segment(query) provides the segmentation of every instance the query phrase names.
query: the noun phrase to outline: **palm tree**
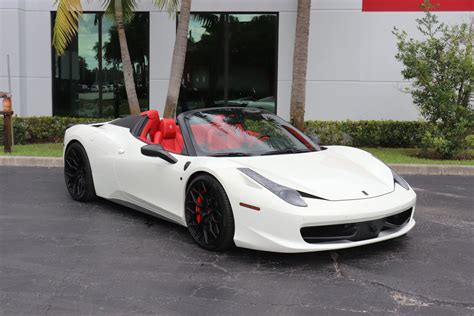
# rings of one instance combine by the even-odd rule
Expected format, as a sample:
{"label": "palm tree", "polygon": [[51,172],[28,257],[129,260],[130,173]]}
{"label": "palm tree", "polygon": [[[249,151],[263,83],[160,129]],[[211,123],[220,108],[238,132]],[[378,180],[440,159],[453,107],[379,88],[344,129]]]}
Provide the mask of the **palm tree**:
{"label": "palm tree", "polygon": [[169,117],[174,118],[176,114],[176,110],[184,67],[188,41],[187,37],[188,33],[191,4],[191,0],[181,0],[181,5],[178,24],[175,43],[172,60],[169,83],[168,90],[164,112],[164,117]]}
{"label": "palm tree", "polygon": [[116,22],[121,54],[123,71],[125,87],[131,115],[132,114],[140,114],[140,109],[133,74],[133,68],[130,55],[126,38],[124,23],[124,13],[122,3],[123,0],[114,0],[110,3],[115,2],[114,7],[110,6],[108,10],[113,11],[115,18]]}
{"label": "palm tree", "polygon": [[[474,108],[474,88],[473,91],[471,93],[470,100],[470,104],[471,108]],[[470,29],[470,33],[473,34],[474,34],[474,15],[471,19]],[[472,46],[472,50],[471,55],[472,53],[472,58],[474,61],[474,36],[471,35],[472,40],[471,44]]]}
{"label": "palm tree", "polygon": [[[140,110],[133,74],[133,68],[127,43],[124,22],[130,20],[137,5],[137,0],[95,0],[101,3],[107,14],[115,18],[120,46],[125,88],[131,114],[138,114]],[[59,56],[63,55],[65,50],[73,38],[77,33],[79,20],[83,12],[81,2],[81,0],[56,0],[57,6],[57,12],[53,32],[53,38],[52,42]],[[178,6],[179,0],[153,0],[155,5],[161,9],[165,8],[170,12],[176,11]]]}
{"label": "palm tree", "polygon": [[304,130],[305,96],[306,98],[306,80],[307,68],[308,50],[309,30],[310,20],[311,0],[298,0],[297,16],[295,41],[293,61],[292,88],[291,94],[290,113],[290,120],[292,124],[300,130]]}

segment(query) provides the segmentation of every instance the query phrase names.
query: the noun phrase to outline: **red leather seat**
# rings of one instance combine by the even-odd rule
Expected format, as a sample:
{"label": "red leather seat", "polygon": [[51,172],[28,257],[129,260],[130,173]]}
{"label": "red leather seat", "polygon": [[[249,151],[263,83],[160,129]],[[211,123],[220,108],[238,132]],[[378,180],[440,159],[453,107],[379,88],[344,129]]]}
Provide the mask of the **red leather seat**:
{"label": "red leather seat", "polygon": [[155,135],[159,128],[160,123],[160,119],[159,114],[157,110],[150,110],[148,111],[143,112],[139,115],[143,116],[147,116],[148,119],[146,124],[142,130],[139,136],[140,139],[146,142],[151,143],[154,139]]}
{"label": "red leather seat", "polygon": [[159,144],[166,150],[174,153],[181,154],[184,146],[184,143],[181,132],[174,119],[168,118],[162,118],[158,132],[156,132],[153,143],[155,144]]}

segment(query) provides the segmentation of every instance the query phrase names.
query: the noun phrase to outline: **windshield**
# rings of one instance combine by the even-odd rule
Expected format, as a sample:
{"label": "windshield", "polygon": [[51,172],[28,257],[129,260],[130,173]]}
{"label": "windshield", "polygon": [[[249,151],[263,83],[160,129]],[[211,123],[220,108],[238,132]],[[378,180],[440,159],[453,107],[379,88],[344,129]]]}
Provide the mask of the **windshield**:
{"label": "windshield", "polygon": [[246,108],[222,108],[196,111],[184,115],[184,119],[192,142],[198,156],[246,156],[284,154],[316,151],[316,146],[303,134],[295,128],[278,117],[265,111]]}

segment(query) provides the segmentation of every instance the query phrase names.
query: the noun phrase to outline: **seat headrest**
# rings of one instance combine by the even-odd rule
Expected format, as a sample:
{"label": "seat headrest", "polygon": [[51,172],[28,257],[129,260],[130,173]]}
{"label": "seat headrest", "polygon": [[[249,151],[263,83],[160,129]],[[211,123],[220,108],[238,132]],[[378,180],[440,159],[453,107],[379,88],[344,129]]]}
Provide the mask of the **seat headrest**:
{"label": "seat headrest", "polygon": [[149,111],[145,111],[140,114],[142,116],[146,116],[150,119],[159,119],[159,114],[157,110],[147,110]]}
{"label": "seat headrest", "polygon": [[164,118],[161,120],[160,129],[161,134],[162,132],[163,139],[172,139],[176,137],[176,123],[174,119],[170,118]]}

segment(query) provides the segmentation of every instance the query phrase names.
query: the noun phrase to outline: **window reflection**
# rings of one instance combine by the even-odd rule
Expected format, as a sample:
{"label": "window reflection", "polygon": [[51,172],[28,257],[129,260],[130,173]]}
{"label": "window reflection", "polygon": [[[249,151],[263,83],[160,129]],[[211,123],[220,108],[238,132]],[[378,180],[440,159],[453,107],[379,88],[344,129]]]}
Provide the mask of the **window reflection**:
{"label": "window reflection", "polygon": [[277,32],[275,20],[275,15],[259,14],[231,14],[229,17],[229,76],[228,105],[242,105],[264,109],[271,112],[275,112],[276,70],[276,41]]}
{"label": "window reflection", "polygon": [[220,14],[213,14],[204,13],[191,15],[189,24],[188,43],[186,59],[183,75],[178,112],[182,112],[193,109],[204,107],[212,107],[215,101],[224,98],[223,87],[223,71],[224,57],[221,53],[222,49],[222,27]]}
{"label": "window reflection", "polygon": [[178,113],[197,108],[217,106],[236,106],[261,108],[275,113],[277,43],[277,14],[253,14],[195,13],[191,15],[188,38],[188,46],[178,107]]}
{"label": "window reflection", "polygon": [[[53,115],[65,115],[85,117],[117,117],[129,113],[127,98],[123,81],[120,47],[115,22],[112,18],[101,13],[84,13],[79,22],[78,35],[74,38],[63,56],[57,56],[54,51],[53,111]],[[149,98],[148,94],[149,44],[148,36],[149,32],[149,13],[136,13],[132,19],[126,25],[127,40],[134,70],[134,75],[137,93],[142,110],[148,109]]]}

